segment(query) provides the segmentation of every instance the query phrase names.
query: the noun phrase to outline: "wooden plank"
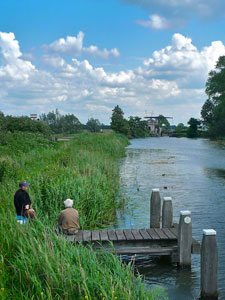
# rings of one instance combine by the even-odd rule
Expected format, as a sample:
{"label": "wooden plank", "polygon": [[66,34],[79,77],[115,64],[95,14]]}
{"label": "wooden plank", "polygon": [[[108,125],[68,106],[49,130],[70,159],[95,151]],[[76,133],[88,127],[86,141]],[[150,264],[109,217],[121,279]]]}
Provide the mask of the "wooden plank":
{"label": "wooden plank", "polygon": [[117,241],[117,237],[115,232],[116,231],[111,229],[109,230],[108,231],[108,236],[110,241]]}
{"label": "wooden plank", "polygon": [[83,231],[77,231],[79,232],[75,235],[74,235],[76,243],[77,242],[82,242],[83,240]]}
{"label": "wooden plank", "polygon": [[168,236],[166,235],[165,234],[162,230],[163,229],[158,228],[154,228],[157,234],[159,235],[160,239],[168,239]]}
{"label": "wooden plank", "polygon": [[72,242],[76,241],[75,240],[75,236],[73,235],[64,235],[64,237],[65,237],[67,241]]}
{"label": "wooden plank", "polygon": [[83,233],[83,239],[84,243],[86,241],[91,241],[91,231],[89,230],[84,230]]}
{"label": "wooden plank", "polygon": [[140,229],[139,231],[142,236],[144,240],[150,240],[153,238],[147,233],[146,229]]}
{"label": "wooden plank", "polygon": [[135,240],[135,239],[131,231],[131,229],[124,229],[123,231],[126,238],[126,240]]}
{"label": "wooden plank", "polygon": [[174,250],[172,247],[156,247],[152,248],[148,247],[141,248],[136,247],[132,248],[124,248],[118,249],[115,248],[105,249],[109,252],[111,252],[119,254],[147,254],[155,256],[161,256],[168,255],[168,256],[172,254]]}
{"label": "wooden plank", "polygon": [[99,230],[93,230],[92,233],[92,241],[100,241],[100,237]]}
{"label": "wooden plank", "polygon": [[122,241],[126,240],[126,238],[124,234],[123,230],[115,230],[115,232],[117,236],[118,241]]}
{"label": "wooden plank", "polygon": [[131,230],[133,235],[136,241],[137,240],[143,240],[143,238],[138,229],[133,229]]}
{"label": "wooden plank", "polygon": [[170,230],[178,239],[178,229],[176,228],[170,228]]}
{"label": "wooden plank", "polygon": [[160,240],[160,238],[153,228],[149,228],[151,229],[146,229],[146,230],[150,236],[151,236],[153,240]]}
{"label": "wooden plank", "polygon": [[170,228],[162,228],[163,232],[166,234],[169,239],[175,240],[178,238],[168,229]]}
{"label": "wooden plank", "polygon": [[100,233],[100,237],[101,241],[107,241],[110,239],[108,237],[107,230],[100,230],[99,233]]}

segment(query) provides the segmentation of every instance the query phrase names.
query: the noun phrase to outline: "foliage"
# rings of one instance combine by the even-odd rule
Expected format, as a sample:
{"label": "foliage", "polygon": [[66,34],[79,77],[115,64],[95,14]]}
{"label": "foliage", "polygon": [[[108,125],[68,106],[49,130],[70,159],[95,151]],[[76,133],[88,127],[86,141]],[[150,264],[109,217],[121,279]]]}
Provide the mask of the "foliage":
{"label": "foliage", "polygon": [[190,118],[190,120],[188,122],[189,126],[187,132],[187,137],[192,138],[196,138],[198,135],[198,128],[201,124],[201,121],[198,120],[194,118]]}
{"label": "foliage", "polygon": [[[66,300],[75,299],[93,299],[100,300],[104,298],[109,300],[118,299],[142,300],[159,299],[162,292],[146,290],[140,276],[135,277],[131,272],[131,266],[125,266],[114,256],[108,253],[96,253],[90,248],[68,243],[62,238],[57,238],[51,229],[61,209],[63,200],[67,197],[74,198],[76,207],[79,211],[82,228],[92,228],[101,227],[111,221],[115,215],[115,210],[118,205],[116,200],[119,178],[117,163],[117,159],[124,154],[124,147],[128,142],[125,137],[112,133],[108,134],[78,134],[73,141],[46,147],[37,141],[33,142],[33,149],[25,154],[17,154],[16,141],[10,152],[8,145],[2,146],[1,150],[9,151],[6,155],[0,157],[6,171],[0,184],[0,196],[1,200],[0,213],[1,217],[0,228],[0,284],[2,288],[0,292],[1,299],[30,299]],[[20,179],[25,179],[31,183],[29,192],[35,209],[40,217],[28,225],[22,226],[15,221],[13,202],[13,195]],[[15,170],[12,177],[8,172],[11,167]],[[30,139],[35,139],[35,135],[30,135]],[[20,141],[21,136],[17,135]]]}
{"label": "foliage", "polygon": [[170,128],[170,123],[167,118],[166,119],[163,115],[159,115],[160,119],[159,117],[159,126],[162,127],[164,128],[162,129],[169,130]]}
{"label": "foliage", "polygon": [[216,68],[209,73],[208,79],[206,83],[206,93],[208,98],[204,104],[201,111],[201,115],[203,119],[203,123],[208,127],[209,133],[212,137],[225,136],[225,56],[221,56],[216,64]]}
{"label": "foliage", "polygon": [[98,119],[90,118],[86,124],[87,129],[92,132],[100,132],[101,126],[101,125]]}
{"label": "foliage", "polygon": [[129,117],[129,121],[124,118],[124,113],[121,108],[117,105],[113,110],[112,116],[111,119],[111,129],[118,133],[122,133],[130,138],[137,138],[149,136],[149,131],[148,126],[146,121],[143,121],[137,116],[134,117],[132,116]]}
{"label": "foliage", "polygon": [[37,120],[33,120],[28,117],[24,116],[20,117],[6,116],[0,113],[0,127],[1,131],[5,133],[8,132],[14,133],[19,131],[23,132],[38,133],[42,134],[46,136],[50,136],[51,135],[51,131],[49,127],[45,124],[44,123]]}
{"label": "foliage", "polygon": [[117,105],[113,110],[112,116],[111,119],[111,129],[115,131],[117,133],[121,133],[125,135],[128,135],[129,129],[128,121],[124,118],[124,113],[121,108]]}
{"label": "foliage", "polygon": [[54,113],[54,111],[50,112],[46,115],[47,114],[41,114],[40,119],[50,127],[53,132],[59,134],[59,133],[68,134],[80,133],[82,130],[82,125],[78,119],[74,114],[70,114],[62,115],[59,112],[57,108]]}
{"label": "foliage", "polygon": [[140,117],[135,116],[135,117],[130,116],[129,119],[128,123],[129,129],[129,138],[136,138],[143,137],[147,136],[148,132],[149,132],[148,125],[147,121],[142,121]]}

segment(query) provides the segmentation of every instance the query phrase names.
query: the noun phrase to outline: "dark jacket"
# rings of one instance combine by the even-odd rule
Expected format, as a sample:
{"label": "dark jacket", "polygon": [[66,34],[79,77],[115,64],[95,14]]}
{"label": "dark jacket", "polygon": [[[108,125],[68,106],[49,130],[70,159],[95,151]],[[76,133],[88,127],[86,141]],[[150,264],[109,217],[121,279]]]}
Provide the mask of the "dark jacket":
{"label": "dark jacket", "polygon": [[14,203],[17,215],[19,216],[23,216],[25,211],[25,206],[28,205],[30,206],[31,205],[31,201],[29,195],[25,190],[20,189],[15,193],[14,198]]}

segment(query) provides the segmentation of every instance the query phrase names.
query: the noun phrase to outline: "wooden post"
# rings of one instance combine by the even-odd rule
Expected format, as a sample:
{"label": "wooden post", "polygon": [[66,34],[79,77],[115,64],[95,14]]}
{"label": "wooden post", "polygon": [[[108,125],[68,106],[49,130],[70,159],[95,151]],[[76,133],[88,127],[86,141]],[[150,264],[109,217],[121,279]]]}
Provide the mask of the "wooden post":
{"label": "wooden post", "polygon": [[165,228],[169,228],[173,227],[173,213],[172,198],[170,197],[164,197],[163,200],[162,217],[162,227]]}
{"label": "wooden post", "polygon": [[203,235],[201,249],[201,297],[203,298],[218,299],[217,281],[218,273],[218,251],[216,237],[216,231],[212,229],[204,229],[203,231]]}
{"label": "wooden post", "polygon": [[161,200],[160,196],[159,189],[152,189],[152,191],[150,203],[150,227],[153,228],[160,228],[160,222],[161,204]]}
{"label": "wooden post", "polygon": [[180,217],[178,231],[178,245],[179,265],[182,266],[191,266],[191,256],[192,236],[192,227],[191,212],[187,210],[185,211],[180,211]]}

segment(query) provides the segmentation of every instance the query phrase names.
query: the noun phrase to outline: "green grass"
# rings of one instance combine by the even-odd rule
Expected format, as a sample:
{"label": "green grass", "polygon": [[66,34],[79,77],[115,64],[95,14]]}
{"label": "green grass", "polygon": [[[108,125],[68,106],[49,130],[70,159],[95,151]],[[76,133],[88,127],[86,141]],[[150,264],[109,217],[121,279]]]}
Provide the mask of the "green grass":
{"label": "green grass", "polygon": [[[22,146],[16,144],[16,136],[13,141],[14,147],[10,148],[8,144],[1,146],[0,165],[0,197],[1,201],[0,212],[1,219],[0,226],[0,299],[26,300],[37,299],[71,300],[76,299],[119,300],[158,299],[163,292],[146,290],[140,276],[134,276],[129,265],[127,266],[110,253],[96,253],[92,249],[66,242],[63,238],[59,238],[51,231],[57,220],[58,215],[63,206],[63,200],[70,198],[74,199],[74,207],[78,209],[80,214],[80,221],[83,229],[101,228],[112,222],[115,216],[115,211],[119,204],[117,200],[119,184],[118,159],[125,154],[124,149],[128,142],[126,138],[112,133],[104,134],[77,134],[72,142],[54,143],[39,136],[38,142],[31,134],[29,144],[33,144],[29,151],[23,152],[17,150]],[[33,205],[40,218],[27,225],[16,224],[13,202],[13,196],[21,179],[26,179],[31,184],[29,192],[32,199]]]}

